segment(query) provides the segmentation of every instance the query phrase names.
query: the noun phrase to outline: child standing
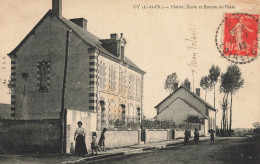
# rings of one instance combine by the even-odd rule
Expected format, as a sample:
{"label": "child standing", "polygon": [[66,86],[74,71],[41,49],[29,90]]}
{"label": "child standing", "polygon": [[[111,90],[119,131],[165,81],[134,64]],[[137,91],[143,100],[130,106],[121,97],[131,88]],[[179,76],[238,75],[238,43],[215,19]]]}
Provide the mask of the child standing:
{"label": "child standing", "polygon": [[212,131],[211,130],[210,135],[211,144],[214,144],[214,132]]}
{"label": "child standing", "polygon": [[97,137],[96,132],[93,132],[92,136],[92,140],[91,145],[92,154],[94,154],[94,150],[96,155],[97,155],[97,150],[98,146],[96,140]]}
{"label": "child standing", "polygon": [[102,151],[105,151],[105,133],[107,130],[105,127],[101,133],[100,140],[99,138],[98,146],[100,147]]}
{"label": "child standing", "polygon": [[196,145],[198,145],[199,139],[199,132],[197,128],[195,128],[194,135],[194,140]]}

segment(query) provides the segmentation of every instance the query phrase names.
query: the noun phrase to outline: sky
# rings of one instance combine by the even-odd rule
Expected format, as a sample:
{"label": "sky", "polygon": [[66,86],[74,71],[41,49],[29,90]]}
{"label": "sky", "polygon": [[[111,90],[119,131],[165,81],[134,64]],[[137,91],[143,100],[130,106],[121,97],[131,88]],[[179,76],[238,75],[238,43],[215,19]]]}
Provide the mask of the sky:
{"label": "sky", "polygon": [[[220,55],[215,44],[215,35],[218,26],[221,22],[225,13],[243,12],[247,12],[251,14],[260,14],[260,3],[253,0],[246,1],[242,0],[225,1],[221,0],[202,1],[182,0],[111,0],[63,0],[63,9],[62,13],[63,17],[70,19],[83,17],[88,20],[87,28],[90,32],[103,39],[109,38],[111,33],[123,33],[127,41],[125,53],[132,61],[146,72],[144,79],[144,113],[149,118],[156,116],[156,111],[154,107],[169,94],[164,88],[164,82],[168,74],[176,72],[181,82],[186,78],[192,81],[191,67],[187,64],[193,60],[193,53],[196,53],[196,61],[197,65],[194,76],[194,88],[198,88],[201,77],[208,74],[209,68],[213,65],[218,65],[223,73],[231,63]],[[1,0],[0,13],[0,80],[8,79],[10,75],[10,60],[7,54],[13,50],[51,7],[51,0]],[[233,128],[245,128],[252,127],[252,123],[260,120],[260,61],[258,59],[249,64],[239,65],[245,81],[244,85],[233,97]],[[0,83],[0,103],[10,103],[10,95],[7,87]],[[196,49],[189,49],[191,42],[187,40],[194,36],[189,29],[194,26],[196,33]],[[219,101],[222,99],[223,95],[218,92],[219,85],[217,83],[216,108],[220,109]],[[207,101],[213,105],[213,91],[207,93]],[[142,9],[142,5],[149,6],[160,5],[160,9]],[[225,9],[210,9],[209,6],[218,6],[223,5]],[[221,109],[217,114],[217,124],[220,125]],[[205,99],[205,91],[201,90],[201,97]],[[195,9],[188,9],[186,5],[198,7]],[[174,6],[183,6],[186,8],[170,8]],[[197,8],[202,5],[202,9]],[[166,6],[170,7],[168,9],[164,8]],[[208,6],[205,10],[205,5]]]}

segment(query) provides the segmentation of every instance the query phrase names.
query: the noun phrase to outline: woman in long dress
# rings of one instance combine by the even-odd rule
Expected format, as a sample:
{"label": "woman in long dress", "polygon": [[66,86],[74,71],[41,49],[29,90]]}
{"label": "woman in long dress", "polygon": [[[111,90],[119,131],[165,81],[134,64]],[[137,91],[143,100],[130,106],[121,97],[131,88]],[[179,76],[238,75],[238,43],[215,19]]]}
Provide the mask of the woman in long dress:
{"label": "woman in long dress", "polygon": [[82,122],[80,121],[78,121],[78,127],[75,131],[74,140],[76,140],[75,149],[75,155],[81,156],[85,156],[83,155],[88,154],[87,151],[85,140],[86,135],[85,132],[84,128],[82,126]]}

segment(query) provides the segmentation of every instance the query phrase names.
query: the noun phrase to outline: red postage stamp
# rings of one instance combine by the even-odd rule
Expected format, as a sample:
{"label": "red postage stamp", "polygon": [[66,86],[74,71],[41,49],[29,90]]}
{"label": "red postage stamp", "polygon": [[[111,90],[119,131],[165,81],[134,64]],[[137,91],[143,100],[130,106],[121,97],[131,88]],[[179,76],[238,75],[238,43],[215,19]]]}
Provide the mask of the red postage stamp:
{"label": "red postage stamp", "polygon": [[257,46],[258,30],[258,22],[255,20],[258,20],[258,15],[233,14],[225,14],[224,35],[223,54],[226,56],[232,56],[230,55],[238,56],[242,56],[255,57],[257,54],[257,50],[258,44]]}
{"label": "red postage stamp", "polygon": [[[220,24],[217,29],[215,39],[217,48],[223,57],[232,62],[238,64],[244,64],[249,63],[256,59],[259,54],[259,38],[258,40],[259,34],[259,15],[253,15],[245,13],[226,13],[224,20]],[[223,28],[223,33],[220,37],[221,30]],[[221,36],[223,36],[222,38],[221,40]]]}

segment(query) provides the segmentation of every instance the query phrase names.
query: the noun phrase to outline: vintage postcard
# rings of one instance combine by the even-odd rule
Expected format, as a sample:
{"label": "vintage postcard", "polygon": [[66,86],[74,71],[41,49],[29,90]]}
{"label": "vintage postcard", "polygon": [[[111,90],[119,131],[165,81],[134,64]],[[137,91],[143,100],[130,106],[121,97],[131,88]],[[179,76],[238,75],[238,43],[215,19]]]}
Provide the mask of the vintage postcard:
{"label": "vintage postcard", "polygon": [[260,42],[260,1],[254,0],[86,0],[1,0],[0,13],[0,163],[161,163],[260,163],[260,58]]}

